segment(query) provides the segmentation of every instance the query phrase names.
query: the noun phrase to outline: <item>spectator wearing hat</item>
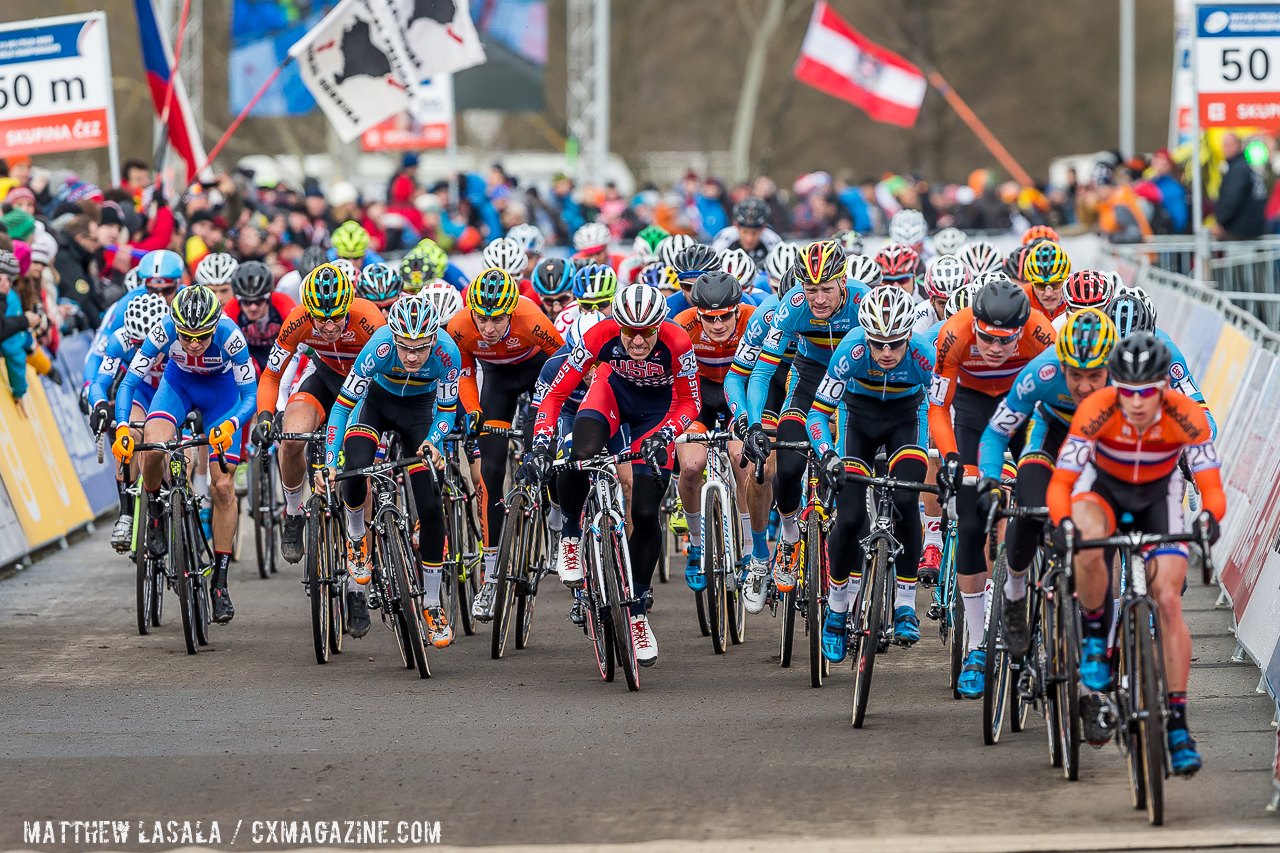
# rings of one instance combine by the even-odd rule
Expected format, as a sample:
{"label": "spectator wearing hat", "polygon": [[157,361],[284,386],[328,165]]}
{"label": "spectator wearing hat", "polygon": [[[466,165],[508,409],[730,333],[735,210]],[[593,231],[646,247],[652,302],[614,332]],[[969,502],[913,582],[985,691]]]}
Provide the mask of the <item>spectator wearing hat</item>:
{"label": "spectator wearing hat", "polygon": [[4,198],[4,210],[7,212],[15,209],[23,211],[34,217],[37,211],[36,198],[35,194],[29,187],[14,187]]}
{"label": "spectator wearing hat", "polygon": [[97,223],[84,214],[73,218],[62,228],[55,265],[59,281],[59,296],[71,301],[79,310],[79,317],[75,324],[77,328],[88,330],[96,329],[101,321],[103,312],[109,304],[102,296],[97,254],[100,247],[97,237]]}
{"label": "spectator wearing hat", "polygon": [[[149,251],[170,248],[175,236],[175,219],[162,192],[155,192],[152,202],[155,206],[155,213],[145,237],[134,239],[132,234],[124,233],[125,243],[118,243],[114,254],[103,260],[111,266],[103,269],[112,269],[122,277]],[[119,207],[109,204],[103,206],[102,221],[117,237],[121,236],[121,226],[125,225],[125,214]],[[100,237],[99,242],[106,246],[108,241]],[[148,208],[143,207],[144,214]]]}
{"label": "spectator wearing hat", "polygon": [[[0,341],[0,357],[5,363],[9,387],[15,400],[21,400],[27,391],[26,367],[28,349],[35,345],[28,326],[28,330],[17,331]],[[24,318],[21,302],[13,284],[19,273],[19,263],[14,253],[8,250],[0,250],[0,295],[4,300],[4,316],[6,320]]]}

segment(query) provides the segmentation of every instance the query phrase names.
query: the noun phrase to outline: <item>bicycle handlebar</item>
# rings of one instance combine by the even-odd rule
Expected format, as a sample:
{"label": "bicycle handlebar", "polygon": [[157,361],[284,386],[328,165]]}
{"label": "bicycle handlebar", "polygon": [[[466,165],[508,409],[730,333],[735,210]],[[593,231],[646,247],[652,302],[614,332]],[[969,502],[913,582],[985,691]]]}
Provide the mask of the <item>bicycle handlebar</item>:
{"label": "bicycle handlebar", "polygon": [[675,438],[675,443],[680,444],[726,444],[731,441],[736,441],[740,440],[730,432],[725,430],[714,430],[703,433],[686,432]]}
{"label": "bicycle handlebar", "polygon": [[1068,542],[1069,557],[1076,551],[1113,547],[1134,550],[1164,544],[1182,543],[1199,545],[1202,553],[1203,573],[1211,579],[1213,574],[1213,568],[1211,548],[1206,531],[1188,532],[1173,534],[1149,534],[1135,531],[1130,533],[1120,533],[1099,539]]}
{"label": "bicycle handlebar", "polygon": [[332,477],[335,482],[357,477],[374,476],[418,464],[430,464],[424,457],[415,455],[392,461],[388,460],[374,463],[368,466],[343,472]]}
{"label": "bicycle handlebar", "polygon": [[616,465],[640,461],[645,461],[643,454],[637,451],[627,451],[616,455],[602,454],[589,459],[576,461],[569,459],[556,460],[551,466],[551,471],[569,470],[582,471],[599,470],[608,465]]}
{"label": "bicycle handlebar", "polygon": [[[176,438],[166,442],[141,442],[136,444],[134,449],[138,452],[147,451],[157,451],[172,455],[192,448],[210,446],[210,442],[207,437],[202,435],[184,441]],[[228,469],[224,452],[220,450],[215,452],[215,458],[219,466],[221,473],[227,473]]]}

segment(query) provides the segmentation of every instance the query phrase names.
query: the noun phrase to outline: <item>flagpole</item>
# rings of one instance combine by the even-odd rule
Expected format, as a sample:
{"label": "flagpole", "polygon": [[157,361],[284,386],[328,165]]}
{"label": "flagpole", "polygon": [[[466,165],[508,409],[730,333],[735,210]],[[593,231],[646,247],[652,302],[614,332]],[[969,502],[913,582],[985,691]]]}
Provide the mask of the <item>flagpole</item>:
{"label": "flagpole", "polygon": [[[157,187],[161,186],[164,161],[169,139],[168,123],[187,24],[190,10],[191,0],[184,0],[174,47],[174,57],[167,82],[165,96],[160,116],[161,132],[159,143],[154,157]],[[163,33],[159,34],[163,39]],[[194,176],[188,176],[189,180]]]}
{"label": "flagpole", "polygon": [[1034,185],[1029,175],[1012,156],[947,82],[936,69],[930,68],[925,72],[929,81],[996,159],[1003,168],[1023,186],[1029,187]]}
{"label": "flagpole", "polygon": [[226,130],[207,155],[206,160],[196,171],[195,175],[189,177],[188,187],[194,184],[197,176],[205,171],[214,161],[223,148],[245,119],[293,59],[291,55],[286,54],[242,110],[229,125]]}

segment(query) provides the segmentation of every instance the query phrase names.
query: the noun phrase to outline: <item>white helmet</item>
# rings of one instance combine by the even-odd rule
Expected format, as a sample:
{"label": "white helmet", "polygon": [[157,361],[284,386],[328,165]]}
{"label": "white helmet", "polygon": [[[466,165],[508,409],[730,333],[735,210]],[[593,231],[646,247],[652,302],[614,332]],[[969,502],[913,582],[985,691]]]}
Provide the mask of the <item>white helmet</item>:
{"label": "white helmet", "polygon": [[684,234],[673,234],[660,241],[656,250],[659,260],[666,266],[675,268],[675,257],[686,248],[695,244],[694,238]]}
{"label": "white helmet", "polygon": [[974,283],[970,283],[957,288],[949,295],[944,311],[945,317],[949,318],[965,308],[969,307],[973,298],[980,286]]}
{"label": "white helmet", "polygon": [[882,278],[882,271],[880,266],[871,256],[861,255],[854,255],[847,258],[845,266],[846,279],[858,282],[869,288],[873,288],[881,284]]}
{"label": "white helmet", "polygon": [[664,296],[660,291],[645,284],[633,284],[619,290],[613,299],[613,318],[621,325],[639,328],[651,328],[659,325],[667,316],[668,306]]}
{"label": "white helmet", "polygon": [[393,335],[412,340],[419,340],[436,336],[439,328],[440,317],[432,300],[421,292],[400,297],[391,307],[387,315],[387,324]]}
{"label": "white helmet", "polygon": [[757,264],[745,250],[739,248],[727,250],[722,256],[720,267],[722,271],[734,277],[739,283],[744,291],[752,289],[757,270]]}
{"label": "white helmet", "polygon": [[170,313],[169,307],[163,296],[158,293],[145,293],[129,301],[124,311],[123,326],[126,337],[133,341],[141,341],[147,337],[154,325]]}
{"label": "white helmet", "polygon": [[935,234],[933,240],[933,246],[939,255],[949,255],[954,254],[967,242],[967,235],[962,230],[952,227],[942,229]]}
{"label": "white helmet", "polygon": [[196,268],[194,277],[197,284],[209,286],[218,286],[230,283],[239,263],[231,254],[221,252],[207,254],[199,263]]}
{"label": "white helmet", "polygon": [[[462,295],[455,287],[440,279],[436,279],[429,283],[419,292],[418,296],[426,298],[433,304],[440,323],[447,324],[450,318],[463,308]],[[402,299],[408,298],[410,294],[406,294]]]}
{"label": "white helmet", "polygon": [[973,276],[969,269],[960,259],[953,255],[941,255],[930,263],[925,273],[924,284],[930,296],[934,298],[946,298],[957,288],[971,283]]}
{"label": "white helmet", "polygon": [[915,305],[911,297],[901,287],[894,285],[883,285],[874,288],[862,298],[858,313],[859,323],[869,337],[879,340],[897,340],[909,335],[914,324]]}
{"label": "white helmet", "polygon": [[765,260],[766,272],[770,281],[776,284],[795,263],[799,251],[795,243],[787,242],[779,242],[768,254]]}
{"label": "white helmet", "polygon": [[1121,296],[1133,296],[1143,303],[1150,313],[1154,321],[1157,316],[1156,308],[1149,294],[1139,285],[1125,285],[1117,274],[1113,272],[1103,273],[1113,280],[1112,301]]}
{"label": "white helmet", "polygon": [[580,252],[590,249],[599,249],[608,245],[612,238],[608,227],[601,223],[591,222],[580,226],[573,235],[573,243],[575,250]]}
{"label": "white helmet", "polygon": [[581,311],[565,333],[565,342],[572,347],[578,344],[587,331],[606,318],[602,311]]}
{"label": "white helmet", "polygon": [[515,240],[525,251],[530,256],[543,254],[545,246],[545,240],[543,234],[536,226],[526,223],[521,223],[511,227],[506,236],[510,239]]}
{"label": "white helmet", "polygon": [[338,268],[344,273],[351,284],[354,287],[359,278],[359,273],[356,268],[354,262],[346,258],[339,258],[332,261],[328,261],[328,263]]}
{"label": "white helmet", "polygon": [[956,252],[956,256],[967,265],[974,276],[1002,268],[1004,259],[998,249],[988,241],[980,240],[972,242],[967,242]]}
{"label": "white helmet", "polygon": [[893,215],[890,221],[888,232],[890,242],[899,243],[914,247],[923,242],[927,234],[928,227],[923,215],[920,211],[912,209],[901,209]]}
{"label": "white helmet", "polygon": [[484,262],[487,267],[494,267],[504,270],[514,277],[521,277],[528,263],[528,256],[523,246],[517,240],[510,237],[504,237],[493,240],[485,248],[482,254]]}
{"label": "white helmet", "polygon": [[142,286],[141,282],[138,275],[138,267],[134,266],[124,275],[124,285],[127,292],[137,289]]}

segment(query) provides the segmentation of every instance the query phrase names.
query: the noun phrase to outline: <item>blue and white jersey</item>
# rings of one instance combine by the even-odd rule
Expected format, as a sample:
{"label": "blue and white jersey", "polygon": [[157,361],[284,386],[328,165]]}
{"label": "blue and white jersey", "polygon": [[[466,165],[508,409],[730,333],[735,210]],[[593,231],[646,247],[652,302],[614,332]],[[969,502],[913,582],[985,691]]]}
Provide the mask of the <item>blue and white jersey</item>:
{"label": "blue and white jersey", "polygon": [[910,338],[906,352],[897,366],[886,371],[877,364],[868,345],[865,330],[859,326],[848,333],[836,349],[815,394],[814,407],[807,415],[807,428],[811,442],[820,455],[836,447],[830,428],[830,419],[848,394],[882,401],[902,399],[919,395],[918,419],[920,447],[927,446],[927,401],[923,393],[932,379],[936,358],[935,346],[923,335],[914,335]]}
{"label": "blue and white jersey", "polygon": [[1035,415],[1040,439],[1028,443],[1027,449],[1040,448],[1048,423],[1053,422],[1065,427],[1069,427],[1077,405],[1066,384],[1064,367],[1058,359],[1055,350],[1051,348],[1043,352],[1026,364],[1018,374],[1009,393],[1001,400],[982,435],[979,448],[979,466],[982,476],[997,479],[1001,477],[1005,453],[1014,435]]}
{"label": "blue and white jersey", "polygon": [[[119,373],[129,367],[134,356],[141,347],[141,343],[135,343],[126,337],[124,329],[119,329],[108,338],[98,373],[91,377],[88,399],[91,406],[107,400],[112,384]],[[142,384],[153,389],[158,386],[164,371],[163,360],[157,360]]]}
{"label": "blue and white jersey", "polygon": [[329,417],[326,433],[326,463],[332,465],[336,463],[352,411],[367,396],[371,382],[394,395],[408,398],[435,393],[432,427],[427,439],[438,447],[454,425],[457,409],[459,379],[461,375],[461,356],[456,344],[450,336],[441,330],[429,356],[418,370],[410,372],[405,368],[398,355],[390,327],[382,326],[370,337],[356,357],[340,391]]}
{"label": "blue and white jersey", "polygon": [[1154,334],[1169,347],[1172,357],[1172,361],[1169,373],[1170,386],[1191,398],[1204,410],[1209,423],[1212,438],[1216,440],[1217,426],[1203,395],[1191,373],[1185,357],[1179,347],[1164,330],[1157,328]]}
{"label": "blue and white jersey", "polygon": [[125,308],[132,300],[149,292],[143,286],[128,292],[109,307],[105,313],[86,356],[82,375],[87,383],[97,376],[111,336],[123,328]]}
{"label": "blue and white jersey", "polygon": [[[732,419],[748,411],[748,398],[747,391],[749,378],[759,356],[763,343],[780,303],[780,298],[772,293],[762,301],[752,315],[736,349],[733,361],[724,381],[724,388]],[[784,355],[783,362],[788,365],[794,356],[795,348],[794,343]]]}

